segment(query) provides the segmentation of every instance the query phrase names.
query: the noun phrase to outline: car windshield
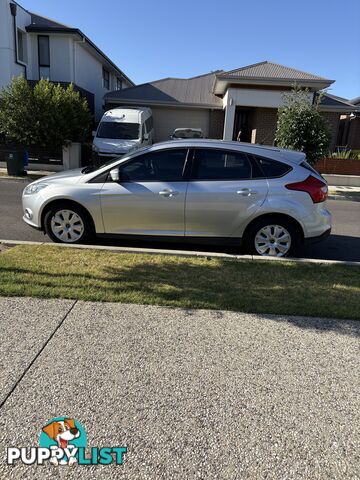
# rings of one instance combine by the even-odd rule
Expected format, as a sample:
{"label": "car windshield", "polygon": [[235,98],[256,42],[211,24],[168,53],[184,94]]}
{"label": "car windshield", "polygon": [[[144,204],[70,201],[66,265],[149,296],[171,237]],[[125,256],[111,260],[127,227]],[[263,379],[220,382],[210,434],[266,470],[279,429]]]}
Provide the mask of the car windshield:
{"label": "car windshield", "polygon": [[126,153],[117,157],[113,157],[109,160],[108,161],[97,165],[95,164],[91,164],[85,167],[81,170],[81,173],[84,174],[90,173],[96,171],[117,161],[123,157],[127,156],[128,154],[128,152]]}
{"label": "car windshield", "polygon": [[96,136],[99,138],[118,139],[128,140],[139,139],[139,129],[140,125],[137,123],[111,122],[106,121],[100,123]]}
{"label": "car windshield", "polygon": [[188,129],[178,129],[173,133],[173,137],[176,138],[182,138],[180,139],[187,138],[203,138],[203,135],[201,131]]}

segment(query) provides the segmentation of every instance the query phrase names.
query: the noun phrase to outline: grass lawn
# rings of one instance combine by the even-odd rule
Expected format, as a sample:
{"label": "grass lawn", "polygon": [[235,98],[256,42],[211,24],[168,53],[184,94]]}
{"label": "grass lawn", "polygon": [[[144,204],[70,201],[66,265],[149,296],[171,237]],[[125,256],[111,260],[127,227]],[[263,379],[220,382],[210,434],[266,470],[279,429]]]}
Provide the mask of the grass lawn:
{"label": "grass lawn", "polygon": [[23,246],[12,248],[0,254],[0,296],[25,296],[62,298],[95,301],[106,301],[162,305],[187,308],[221,309],[246,312],[316,316],[351,319],[360,319],[360,271],[358,267],[332,265],[302,264],[287,262],[261,262],[165,256],[160,255],[113,253],[106,251],[71,249],[53,246]]}

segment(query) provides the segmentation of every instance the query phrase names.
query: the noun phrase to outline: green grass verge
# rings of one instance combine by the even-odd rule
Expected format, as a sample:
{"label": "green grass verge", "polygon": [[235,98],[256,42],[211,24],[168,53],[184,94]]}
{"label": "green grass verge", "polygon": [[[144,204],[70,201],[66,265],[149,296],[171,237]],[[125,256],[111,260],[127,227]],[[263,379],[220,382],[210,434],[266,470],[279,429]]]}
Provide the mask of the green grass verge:
{"label": "green grass verge", "polygon": [[188,308],[223,309],[246,312],[300,315],[355,319],[360,319],[360,271],[357,267],[332,265],[302,264],[287,262],[259,262],[137,254],[113,253],[106,251],[61,248],[54,246],[18,246],[0,254],[0,296],[30,296],[46,298],[62,298],[95,301],[106,301],[161,305]]}

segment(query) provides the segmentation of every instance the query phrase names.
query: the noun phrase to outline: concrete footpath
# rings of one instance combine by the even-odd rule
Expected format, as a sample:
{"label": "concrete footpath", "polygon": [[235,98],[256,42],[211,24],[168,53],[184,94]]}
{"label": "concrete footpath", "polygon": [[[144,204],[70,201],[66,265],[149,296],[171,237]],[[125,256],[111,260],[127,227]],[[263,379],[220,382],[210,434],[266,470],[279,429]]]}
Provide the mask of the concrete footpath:
{"label": "concrete footpath", "polygon": [[[59,300],[0,298],[0,478],[20,479],[59,478],[190,479],[342,479],[359,478],[360,379],[358,374],[360,322],[195,310],[174,309],[161,307]],[[42,427],[52,418],[64,415],[74,417],[86,429],[88,447],[128,446],[124,466],[50,466],[5,465],[5,453],[8,446],[37,446]]]}

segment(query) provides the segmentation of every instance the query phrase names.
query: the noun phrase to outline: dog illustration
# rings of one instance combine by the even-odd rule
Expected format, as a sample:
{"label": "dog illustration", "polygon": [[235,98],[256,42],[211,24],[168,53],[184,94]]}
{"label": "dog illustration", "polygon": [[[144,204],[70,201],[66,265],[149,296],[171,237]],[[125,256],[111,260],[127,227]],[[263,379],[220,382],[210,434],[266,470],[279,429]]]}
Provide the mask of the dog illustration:
{"label": "dog illustration", "polygon": [[[49,437],[57,442],[58,446],[63,449],[68,448],[73,448],[71,441],[76,438],[80,437],[80,432],[76,426],[74,420],[70,418],[66,418],[62,421],[55,421],[47,425],[42,429]],[[74,457],[70,457],[68,464],[71,465],[78,460]],[[60,464],[59,463],[56,457],[53,457],[50,461],[56,465]],[[67,462],[60,461],[61,465],[62,464]]]}

